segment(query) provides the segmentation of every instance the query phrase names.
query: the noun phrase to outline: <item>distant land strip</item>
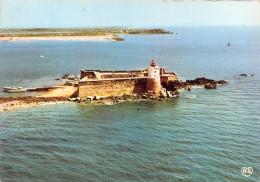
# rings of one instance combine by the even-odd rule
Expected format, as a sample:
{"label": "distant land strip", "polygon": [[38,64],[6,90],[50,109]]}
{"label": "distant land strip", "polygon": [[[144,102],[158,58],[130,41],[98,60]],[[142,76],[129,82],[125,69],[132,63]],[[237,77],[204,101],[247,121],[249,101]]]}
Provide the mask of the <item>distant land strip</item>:
{"label": "distant land strip", "polygon": [[135,34],[173,34],[169,31],[167,31],[163,29],[140,29],[121,27],[113,27],[111,28],[89,28],[67,29],[47,29],[43,28],[25,29],[0,29],[0,40],[10,41],[15,40],[34,39],[38,40],[47,39],[89,39],[112,39],[115,41],[124,41],[124,39],[119,37],[120,35]]}

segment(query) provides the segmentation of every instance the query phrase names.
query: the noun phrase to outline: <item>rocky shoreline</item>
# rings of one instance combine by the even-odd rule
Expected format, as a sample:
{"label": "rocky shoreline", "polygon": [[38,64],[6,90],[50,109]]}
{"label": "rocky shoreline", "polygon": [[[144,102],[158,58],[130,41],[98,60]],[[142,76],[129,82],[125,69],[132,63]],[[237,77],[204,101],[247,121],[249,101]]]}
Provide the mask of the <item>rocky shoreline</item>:
{"label": "rocky shoreline", "polygon": [[0,112],[6,111],[14,109],[20,109],[29,106],[41,105],[45,103],[69,102],[84,103],[89,103],[104,104],[111,103],[109,104],[118,103],[122,101],[155,100],[162,101],[163,99],[176,97],[179,96],[179,90],[186,90],[190,91],[193,86],[202,86],[206,89],[216,89],[218,85],[224,85],[229,83],[224,80],[217,81],[212,79],[208,79],[204,77],[201,78],[197,78],[193,80],[186,80],[185,82],[181,81],[168,82],[167,84],[163,85],[164,89],[161,91],[160,96],[157,96],[145,94],[135,94],[127,95],[127,94],[120,96],[109,96],[105,97],[95,96],[94,97],[90,96],[85,98],[73,97],[63,97],[65,96],[57,97],[52,97],[34,96],[12,97],[0,97]]}
{"label": "rocky shoreline", "polygon": [[145,100],[149,99],[154,100],[161,100],[166,98],[170,98],[179,96],[179,90],[186,90],[190,91],[191,90],[193,86],[204,86],[205,89],[216,89],[218,84],[219,85],[225,85],[229,83],[225,80],[221,80],[217,81],[212,79],[208,79],[204,77],[200,78],[197,78],[193,80],[188,80],[184,82],[180,81],[169,82],[165,85],[163,85],[165,89],[161,91],[160,96],[156,96],[147,94],[137,94],[127,95],[127,94],[120,96],[110,96],[106,97],[94,96],[95,97],[90,96],[85,98],[78,98],[80,97],[74,98],[68,98],[69,101],[78,102],[78,103],[83,102],[98,102],[96,103],[112,102],[116,103],[122,101],[141,100]]}
{"label": "rocky shoreline", "polygon": [[64,97],[44,97],[28,96],[24,96],[22,97],[0,97],[0,112],[7,111],[15,109],[22,109],[22,108],[34,106],[41,105],[48,103],[53,103],[64,102],[68,101],[68,98]]}
{"label": "rocky shoreline", "polygon": [[0,104],[13,101],[21,101],[25,103],[30,103],[43,102],[47,102],[62,101],[66,101],[69,99],[65,97],[45,97],[29,96],[23,96],[21,97],[0,97]]}
{"label": "rocky shoreline", "polygon": [[227,81],[223,80],[221,80],[217,81],[212,79],[208,79],[204,77],[200,78],[197,78],[193,80],[187,80],[184,82],[180,81],[172,82],[168,82],[168,84],[164,85],[163,86],[168,90],[173,91],[177,91],[181,89],[185,89],[190,90],[192,89],[192,86],[204,86],[205,89],[216,89],[218,84],[221,85],[230,84]]}

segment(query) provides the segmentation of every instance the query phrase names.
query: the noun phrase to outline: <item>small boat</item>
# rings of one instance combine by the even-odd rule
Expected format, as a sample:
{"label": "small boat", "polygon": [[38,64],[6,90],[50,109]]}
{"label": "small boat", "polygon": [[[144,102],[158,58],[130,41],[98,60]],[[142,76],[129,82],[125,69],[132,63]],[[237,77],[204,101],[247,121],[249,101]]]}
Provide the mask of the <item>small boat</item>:
{"label": "small boat", "polygon": [[26,88],[20,87],[14,88],[16,87],[11,88],[13,87],[3,87],[3,91],[5,92],[16,93],[21,92],[25,92],[28,90]]}
{"label": "small boat", "polygon": [[14,89],[16,88],[8,87],[3,87],[3,90],[9,90]]}
{"label": "small boat", "polygon": [[227,45],[228,46],[230,46],[231,45],[229,41]]}
{"label": "small boat", "polygon": [[26,92],[28,90],[26,89],[18,89],[16,90],[8,90],[5,92],[13,93]]}

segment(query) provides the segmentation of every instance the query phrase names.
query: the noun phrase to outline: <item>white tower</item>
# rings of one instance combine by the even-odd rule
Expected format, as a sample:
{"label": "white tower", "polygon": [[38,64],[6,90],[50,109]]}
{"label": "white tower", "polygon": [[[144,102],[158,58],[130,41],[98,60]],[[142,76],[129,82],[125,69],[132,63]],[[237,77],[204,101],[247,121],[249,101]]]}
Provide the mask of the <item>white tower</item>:
{"label": "white tower", "polygon": [[158,94],[159,94],[161,89],[160,72],[160,67],[156,64],[155,60],[152,60],[152,62],[148,68],[148,76],[146,84],[146,89],[148,93],[157,95]]}

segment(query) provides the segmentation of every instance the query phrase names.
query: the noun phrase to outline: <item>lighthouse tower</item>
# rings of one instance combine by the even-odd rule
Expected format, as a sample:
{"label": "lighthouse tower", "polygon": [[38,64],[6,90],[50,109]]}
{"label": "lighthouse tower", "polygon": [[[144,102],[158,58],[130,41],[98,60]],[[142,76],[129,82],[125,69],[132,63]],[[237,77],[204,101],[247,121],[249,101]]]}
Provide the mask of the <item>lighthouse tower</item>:
{"label": "lighthouse tower", "polygon": [[160,94],[161,87],[160,72],[160,67],[156,64],[155,60],[152,60],[152,61],[149,67],[148,68],[148,76],[146,84],[146,89],[149,95],[150,94],[154,94],[156,95]]}

